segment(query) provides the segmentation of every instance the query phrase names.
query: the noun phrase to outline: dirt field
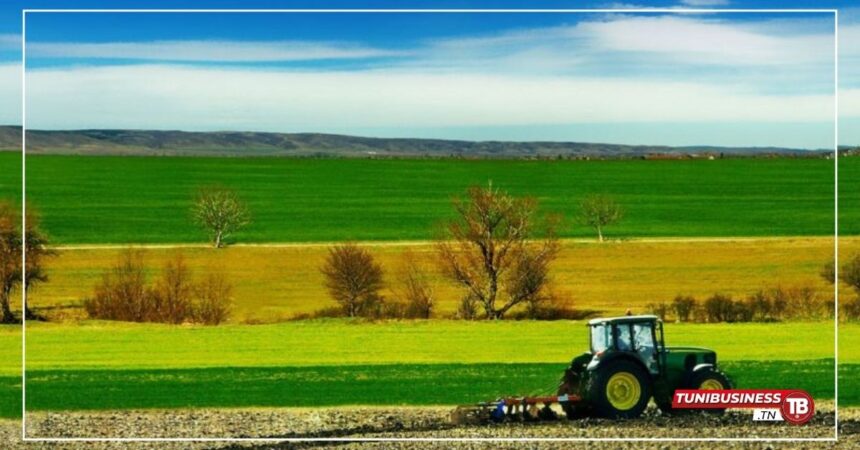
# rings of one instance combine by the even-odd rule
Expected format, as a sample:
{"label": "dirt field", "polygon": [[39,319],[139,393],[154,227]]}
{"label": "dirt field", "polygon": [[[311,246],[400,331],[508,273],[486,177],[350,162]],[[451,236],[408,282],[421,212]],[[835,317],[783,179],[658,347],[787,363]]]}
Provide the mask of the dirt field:
{"label": "dirt field", "polygon": [[[650,409],[642,419],[624,422],[591,419],[542,423],[515,423],[454,426],[447,420],[452,407],[405,408],[401,407],[305,409],[272,409],[96,412],[86,413],[38,413],[28,416],[28,436],[100,437],[113,436],[138,437],[194,437],[205,436],[284,439],[327,438],[347,441],[310,442],[306,441],[222,443],[213,442],[147,443],[17,443],[12,449],[116,449],[123,448],[146,449],[225,449],[283,449],[318,447],[365,448],[451,448],[558,448],[559,442],[529,442],[503,441],[514,438],[722,438],[804,438],[833,436],[834,419],[832,404],[819,404],[814,420],[805,426],[791,426],[784,423],[753,423],[748,412],[730,412],[721,417],[701,415],[684,417],[665,417]],[[860,448],[860,409],[842,409],[840,415],[840,444],[824,442],[726,442],[720,443],[607,441],[588,444],[590,448],[650,448],[659,449],[714,448],[792,448]],[[443,442],[357,442],[348,440],[369,438],[486,438],[499,440],[490,442],[472,441],[463,443]],[[21,430],[19,421],[0,422],[0,442],[16,442]]]}

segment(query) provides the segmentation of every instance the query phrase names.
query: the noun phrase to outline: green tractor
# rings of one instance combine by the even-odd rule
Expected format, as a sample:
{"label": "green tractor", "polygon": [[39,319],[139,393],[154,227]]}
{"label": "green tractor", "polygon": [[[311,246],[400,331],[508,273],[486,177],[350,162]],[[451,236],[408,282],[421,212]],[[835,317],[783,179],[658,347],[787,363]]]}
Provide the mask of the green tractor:
{"label": "green tractor", "polygon": [[574,358],[562,378],[557,395],[580,399],[577,401],[559,402],[569,418],[577,418],[589,415],[617,419],[637,418],[641,415],[652,397],[659,408],[666,413],[672,413],[672,397],[675,389],[732,389],[732,383],[718,368],[716,353],[710,349],[694,347],[666,347],[664,342],[663,323],[658,317],[651,315],[638,315],[612,318],[600,318],[589,321],[587,325],[590,333],[590,350]]}

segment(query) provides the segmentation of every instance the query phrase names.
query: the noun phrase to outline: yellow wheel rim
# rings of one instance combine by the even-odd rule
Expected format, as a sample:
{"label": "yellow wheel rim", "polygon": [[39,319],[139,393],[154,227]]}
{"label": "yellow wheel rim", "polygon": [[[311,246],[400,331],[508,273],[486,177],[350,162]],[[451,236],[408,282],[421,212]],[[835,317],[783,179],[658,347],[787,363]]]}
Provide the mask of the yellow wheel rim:
{"label": "yellow wheel rim", "polygon": [[616,409],[622,411],[631,409],[639,402],[641,395],[641,387],[638,379],[632,374],[628,372],[618,372],[610,377],[606,385],[606,396],[610,404]]}
{"label": "yellow wheel rim", "polygon": [[721,390],[725,388],[720,381],[715,379],[706,379],[700,384],[699,389],[702,390]]}

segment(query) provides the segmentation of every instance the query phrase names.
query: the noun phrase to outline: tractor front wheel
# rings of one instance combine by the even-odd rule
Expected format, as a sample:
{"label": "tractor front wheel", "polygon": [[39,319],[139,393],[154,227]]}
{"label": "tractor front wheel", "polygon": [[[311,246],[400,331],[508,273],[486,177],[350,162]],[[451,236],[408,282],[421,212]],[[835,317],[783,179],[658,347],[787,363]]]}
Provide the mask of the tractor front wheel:
{"label": "tractor front wheel", "polygon": [[[725,390],[732,389],[732,383],[725,374],[718,370],[714,369],[706,369],[693,373],[690,377],[688,381],[682,388],[687,389],[712,390]],[[671,405],[671,397],[657,402],[658,406],[663,413],[676,415],[698,411],[719,415],[724,413],[725,409],[704,409],[700,410],[690,409],[674,409]]]}
{"label": "tractor front wheel", "polygon": [[[690,381],[691,389],[708,390],[725,390],[732,389],[732,385],[727,376],[720,371],[715,369],[707,369],[694,373]],[[726,409],[704,409],[705,412],[720,415],[724,413]]]}
{"label": "tractor front wheel", "polygon": [[588,399],[598,416],[614,419],[629,419],[639,417],[645,410],[651,395],[651,387],[648,375],[640,366],[632,362],[623,360],[608,363],[605,367],[598,368],[589,381],[588,388]]}

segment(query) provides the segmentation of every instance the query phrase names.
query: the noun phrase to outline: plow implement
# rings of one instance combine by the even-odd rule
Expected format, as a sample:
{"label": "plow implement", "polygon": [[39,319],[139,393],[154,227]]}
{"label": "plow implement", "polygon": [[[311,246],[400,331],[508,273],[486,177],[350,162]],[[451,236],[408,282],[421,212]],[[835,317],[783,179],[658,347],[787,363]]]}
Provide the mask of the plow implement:
{"label": "plow implement", "polygon": [[[451,414],[451,421],[456,424],[499,422],[557,420],[561,411],[569,420],[591,416],[610,419],[634,419],[641,416],[652,398],[663,414],[673,414],[672,393],[679,389],[732,389],[732,381],[718,368],[716,351],[695,347],[666,347],[664,338],[662,321],[654,315],[629,316],[593,319],[588,322],[591,349],[572,359],[569,367],[565,369],[554,395],[515,397],[505,397],[475,405],[457,407]],[[547,389],[533,392],[541,394],[551,392]]]}
{"label": "plow implement", "polygon": [[578,396],[570,395],[560,395],[558,396],[517,397],[507,397],[489,402],[483,402],[473,405],[465,405],[459,406],[451,413],[451,422],[455,424],[479,424],[489,422],[499,423],[504,422],[521,422],[554,421],[559,419],[559,412],[553,409],[553,405],[558,405],[563,409],[582,401]]}

